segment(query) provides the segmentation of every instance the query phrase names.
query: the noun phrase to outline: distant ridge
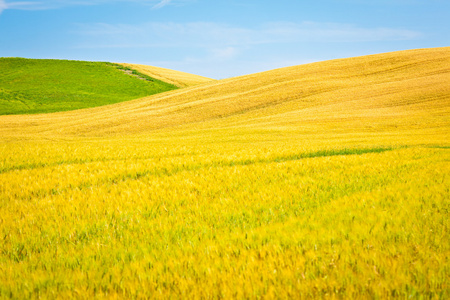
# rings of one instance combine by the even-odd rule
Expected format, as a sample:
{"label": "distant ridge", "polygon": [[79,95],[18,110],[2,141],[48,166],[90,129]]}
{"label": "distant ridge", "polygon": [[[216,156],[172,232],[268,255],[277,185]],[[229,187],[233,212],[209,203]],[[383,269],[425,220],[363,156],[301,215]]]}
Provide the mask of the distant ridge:
{"label": "distant ridge", "polygon": [[447,143],[450,130],[450,47],[443,48],[412,50],[336,60],[291,67],[212,82],[105,107],[48,115],[0,117],[0,136],[50,135],[65,137],[146,134],[156,130],[162,131],[232,128],[250,130],[276,130],[293,131],[308,134],[334,133],[338,134],[355,133],[366,135],[374,132],[390,134],[421,135],[423,140],[431,134],[439,141]]}

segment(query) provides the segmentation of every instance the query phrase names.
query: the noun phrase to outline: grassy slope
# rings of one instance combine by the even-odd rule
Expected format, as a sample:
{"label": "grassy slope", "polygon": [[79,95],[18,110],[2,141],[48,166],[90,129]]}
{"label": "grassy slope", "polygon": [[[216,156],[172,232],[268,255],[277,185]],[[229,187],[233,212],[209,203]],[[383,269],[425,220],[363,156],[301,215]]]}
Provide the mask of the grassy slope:
{"label": "grassy slope", "polygon": [[174,85],[159,80],[149,81],[144,81],[125,74],[111,64],[99,62],[90,62],[55,60],[41,60],[17,58],[0,58],[0,115],[11,114],[30,114],[63,111],[100,106],[120,102],[175,89]]}
{"label": "grassy slope", "polygon": [[212,79],[201,76],[183,72],[157,67],[137,64],[120,63],[124,66],[129,67],[149,76],[174,85],[181,88],[200,84],[212,81],[214,80]]}
{"label": "grassy slope", "polygon": [[42,297],[83,298],[102,297],[200,298],[314,297],[371,298],[406,297],[449,298],[449,252],[450,120],[450,47],[392,53],[305,65],[204,84],[106,107],[47,115],[0,116],[0,296],[17,298]]}

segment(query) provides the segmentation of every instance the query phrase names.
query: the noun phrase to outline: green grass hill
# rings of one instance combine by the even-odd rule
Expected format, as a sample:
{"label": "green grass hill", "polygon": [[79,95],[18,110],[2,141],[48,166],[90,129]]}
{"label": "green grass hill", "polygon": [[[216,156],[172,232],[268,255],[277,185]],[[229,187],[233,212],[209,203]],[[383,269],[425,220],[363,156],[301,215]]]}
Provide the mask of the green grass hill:
{"label": "green grass hill", "polygon": [[132,70],[125,70],[125,67],[115,64],[103,62],[94,62],[59,60],[46,60],[15,58],[0,58],[0,115],[25,114],[46,113],[87,108],[116,103],[176,89],[175,85],[147,76]]}

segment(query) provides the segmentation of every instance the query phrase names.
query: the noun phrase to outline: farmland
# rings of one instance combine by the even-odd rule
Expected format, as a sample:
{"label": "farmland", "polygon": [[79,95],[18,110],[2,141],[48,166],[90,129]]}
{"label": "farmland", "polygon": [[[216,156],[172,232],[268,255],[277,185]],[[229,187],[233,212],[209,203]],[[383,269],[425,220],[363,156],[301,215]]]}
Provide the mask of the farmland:
{"label": "farmland", "polygon": [[449,216],[450,202],[450,47],[390,53],[310,64],[200,84],[103,107],[47,114],[0,116],[0,298],[54,297],[203,298],[392,297],[448,298],[450,270]]}

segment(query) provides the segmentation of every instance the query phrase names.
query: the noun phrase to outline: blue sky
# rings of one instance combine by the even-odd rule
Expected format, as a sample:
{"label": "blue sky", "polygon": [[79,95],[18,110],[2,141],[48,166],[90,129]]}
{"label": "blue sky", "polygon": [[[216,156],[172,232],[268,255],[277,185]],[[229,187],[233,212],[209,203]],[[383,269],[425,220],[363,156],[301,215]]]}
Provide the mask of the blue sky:
{"label": "blue sky", "polygon": [[137,63],[164,67],[219,79],[317,61],[408,49],[450,46],[450,0],[322,0],[310,1],[274,0],[110,0],[0,0],[0,57],[46,58]]}

